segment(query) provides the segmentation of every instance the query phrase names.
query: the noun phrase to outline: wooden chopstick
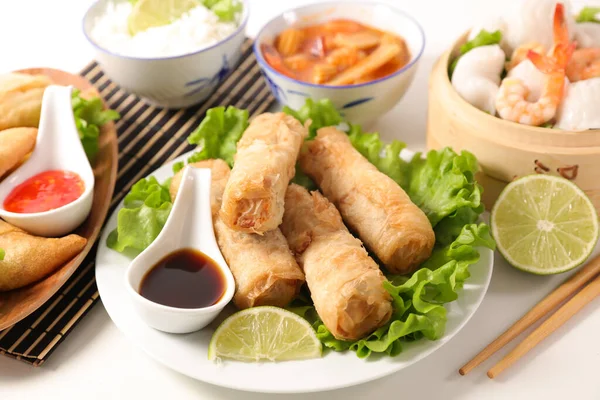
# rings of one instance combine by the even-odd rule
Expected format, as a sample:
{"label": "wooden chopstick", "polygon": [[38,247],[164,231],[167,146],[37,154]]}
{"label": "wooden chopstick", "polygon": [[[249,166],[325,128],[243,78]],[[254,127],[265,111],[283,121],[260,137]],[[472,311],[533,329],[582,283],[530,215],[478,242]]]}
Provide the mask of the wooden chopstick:
{"label": "wooden chopstick", "polygon": [[599,276],[585,287],[571,299],[561,307],[551,316],[546,320],[499,362],[490,369],[487,373],[488,377],[492,379],[496,377],[544,339],[561,326],[586,305],[600,294],[600,276]]}
{"label": "wooden chopstick", "polygon": [[462,376],[468,373],[528,328],[570,296],[576,292],[597,275],[600,273],[600,256],[597,256],[586,265],[578,272],[560,286],[529,311],[520,319],[460,369],[459,372]]}

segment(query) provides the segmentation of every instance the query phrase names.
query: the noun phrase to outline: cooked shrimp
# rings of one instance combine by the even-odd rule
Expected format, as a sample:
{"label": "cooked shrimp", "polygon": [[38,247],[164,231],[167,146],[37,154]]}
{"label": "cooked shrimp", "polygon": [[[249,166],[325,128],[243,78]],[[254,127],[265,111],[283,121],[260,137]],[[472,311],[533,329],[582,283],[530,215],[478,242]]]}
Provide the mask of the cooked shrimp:
{"label": "cooked shrimp", "polygon": [[541,44],[537,42],[530,42],[520,46],[513,51],[512,55],[510,60],[506,62],[506,68],[508,72],[518,65],[523,61],[527,59],[528,50],[532,50],[538,53],[542,54],[546,52],[545,47]]}
{"label": "cooked shrimp", "polygon": [[528,102],[527,97],[530,90],[522,80],[515,78],[504,78],[496,97],[496,108],[501,118],[522,124],[538,126],[554,118],[564,94],[564,89],[566,78],[566,68],[574,49],[574,44],[570,44],[564,14],[564,7],[559,3],[556,7],[554,18],[554,38],[555,44],[549,57],[530,50],[528,52],[528,58],[539,70],[545,74],[545,81],[540,98],[535,102]]}
{"label": "cooked shrimp", "polygon": [[575,51],[567,67],[566,72],[569,79],[572,82],[600,77],[600,48],[583,48],[575,50]]}

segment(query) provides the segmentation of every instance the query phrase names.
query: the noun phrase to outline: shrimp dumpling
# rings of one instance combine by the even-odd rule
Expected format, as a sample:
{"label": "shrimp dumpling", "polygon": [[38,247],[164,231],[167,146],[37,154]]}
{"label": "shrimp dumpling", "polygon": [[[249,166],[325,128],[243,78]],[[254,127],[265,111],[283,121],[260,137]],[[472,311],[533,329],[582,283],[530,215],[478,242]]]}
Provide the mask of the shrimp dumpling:
{"label": "shrimp dumpling", "polygon": [[537,69],[533,63],[530,60],[526,59],[510,70],[507,76],[511,78],[517,78],[522,80],[524,84],[528,87],[529,93],[527,97],[527,101],[532,102],[536,102],[541,96],[545,81],[545,75]]}
{"label": "shrimp dumpling", "polygon": [[557,122],[554,127],[561,129],[577,131],[583,130],[600,128],[600,114],[598,111],[598,104],[600,104],[600,78],[594,78],[571,83],[568,87],[565,97],[558,112]]}
{"label": "shrimp dumpling", "polygon": [[511,51],[525,43],[536,42],[549,49],[553,44],[553,19],[557,3],[562,3],[564,7],[568,31],[571,39],[573,38],[575,29],[575,23],[570,4],[568,0],[522,0],[512,2],[504,18],[507,24],[506,28],[505,37],[507,43]]}
{"label": "shrimp dumpling", "polygon": [[499,45],[490,45],[475,48],[464,55],[459,59],[452,75],[452,85],[462,98],[474,106],[493,115],[495,114],[495,97],[499,87],[501,74],[504,67],[505,58],[505,54]]}
{"label": "shrimp dumpling", "polygon": [[575,31],[575,39],[577,43],[579,48],[600,47],[600,23],[590,22],[576,24]]}

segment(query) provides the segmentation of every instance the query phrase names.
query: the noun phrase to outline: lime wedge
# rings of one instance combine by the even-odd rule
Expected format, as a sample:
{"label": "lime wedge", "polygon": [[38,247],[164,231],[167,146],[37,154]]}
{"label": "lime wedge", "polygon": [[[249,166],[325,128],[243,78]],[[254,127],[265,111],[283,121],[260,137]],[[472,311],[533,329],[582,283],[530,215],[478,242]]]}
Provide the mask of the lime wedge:
{"label": "lime wedge", "polygon": [[128,26],[130,34],[134,35],[147,29],[153,27],[161,26],[169,24],[181,17],[185,13],[201,4],[198,0],[136,0],[132,11],[128,18]]}
{"label": "lime wedge", "polygon": [[594,248],[598,238],[598,215],[592,203],[585,193],[573,183],[563,178],[546,175],[530,175],[512,182],[503,190],[492,210],[490,224],[498,249],[507,261],[513,266],[524,271],[536,274],[546,275],[564,272],[574,268],[583,263],[590,255]]}
{"label": "lime wedge", "polygon": [[257,361],[262,360],[277,361],[307,359],[320,357],[322,352],[322,346],[316,335],[314,330],[307,321],[293,313],[280,308],[268,306],[262,306],[244,310],[234,314],[221,323],[213,335],[209,345],[208,356],[209,360],[215,360],[219,358],[227,358],[242,361]]}

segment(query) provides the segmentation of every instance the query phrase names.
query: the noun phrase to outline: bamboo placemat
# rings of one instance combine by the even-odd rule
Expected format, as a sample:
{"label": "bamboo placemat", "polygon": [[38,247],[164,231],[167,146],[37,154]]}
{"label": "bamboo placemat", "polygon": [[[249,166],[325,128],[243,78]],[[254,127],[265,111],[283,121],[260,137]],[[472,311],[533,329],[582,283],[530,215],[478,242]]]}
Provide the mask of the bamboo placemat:
{"label": "bamboo placemat", "polygon": [[[85,67],[81,74],[96,86],[109,107],[120,112],[122,118],[116,123],[119,151],[119,169],[114,196],[109,215],[134,183],[173,158],[193,149],[185,139],[198,125],[209,108],[224,105],[231,105],[249,110],[252,116],[266,111],[275,100],[264,81],[251,48],[251,41],[247,39],[242,48],[242,56],[238,65],[211,96],[202,104],[191,108],[179,110],[169,110],[157,108],[126,92],[108,79],[95,61]],[[97,243],[80,267],[59,292],[38,310],[17,324],[0,332],[0,353],[37,366],[45,362],[52,353],[99,299],[94,270]]]}

